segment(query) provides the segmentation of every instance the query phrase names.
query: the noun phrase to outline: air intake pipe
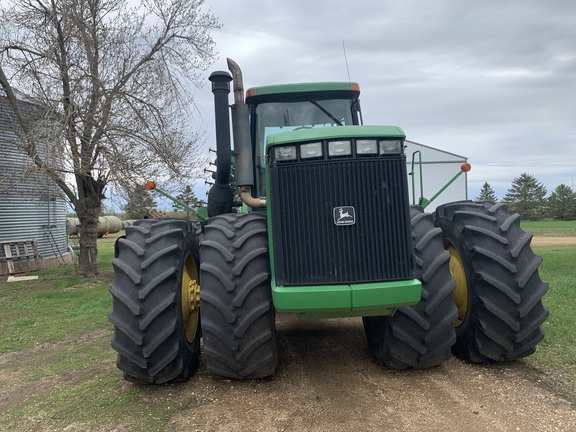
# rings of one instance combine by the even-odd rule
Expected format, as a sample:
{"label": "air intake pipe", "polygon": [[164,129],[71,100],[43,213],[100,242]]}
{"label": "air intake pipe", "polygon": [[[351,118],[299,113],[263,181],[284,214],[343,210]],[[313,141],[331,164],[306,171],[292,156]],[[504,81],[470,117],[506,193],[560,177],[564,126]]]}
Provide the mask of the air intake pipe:
{"label": "air intake pipe", "polygon": [[226,213],[231,213],[233,204],[233,194],[230,184],[231,156],[230,123],[229,107],[228,96],[230,92],[230,82],[232,78],[228,72],[224,71],[215,71],[210,75],[209,79],[212,83],[212,90],[214,97],[215,114],[217,158],[215,181],[208,194],[208,214],[210,217]]}
{"label": "air intake pipe", "polygon": [[266,206],[266,200],[263,198],[256,198],[252,197],[251,188],[254,184],[254,175],[252,146],[250,133],[249,108],[244,99],[244,92],[242,72],[240,68],[236,62],[228,57],[227,64],[233,78],[234,96],[234,105],[231,107],[235,157],[235,176],[236,182],[239,187],[240,198],[245,204],[253,208]]}

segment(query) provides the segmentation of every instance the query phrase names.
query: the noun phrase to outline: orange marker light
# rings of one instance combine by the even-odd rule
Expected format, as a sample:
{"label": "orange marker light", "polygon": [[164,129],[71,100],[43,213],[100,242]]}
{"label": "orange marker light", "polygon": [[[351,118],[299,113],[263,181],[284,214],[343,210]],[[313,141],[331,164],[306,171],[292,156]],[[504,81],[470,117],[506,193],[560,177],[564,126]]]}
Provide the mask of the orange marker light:
{"label": "orange marker light", "polygon": [[148,190],[154,190],[155,188],[156,187],[154,182],[152,181],[147,181],[145,185],[145,188]]}
{"label": "orange marker light", "polygon": [[464,172],[469,172],[471,169],[471,165],[469,163],[465,163],[461,165],[461,170]]}

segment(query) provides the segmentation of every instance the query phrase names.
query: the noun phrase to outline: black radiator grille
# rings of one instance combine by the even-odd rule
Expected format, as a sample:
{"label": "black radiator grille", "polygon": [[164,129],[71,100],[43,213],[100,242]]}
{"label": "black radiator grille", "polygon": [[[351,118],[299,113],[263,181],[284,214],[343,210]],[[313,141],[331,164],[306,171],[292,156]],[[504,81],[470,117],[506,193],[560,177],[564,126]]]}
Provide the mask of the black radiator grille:
{"label": "black radiator grille", "polygon": [[[408,279],[413,277],[412,241],[409,214],[405,159],[400,156],[374,159],[354,159],[308,163],[277,164],[270,168],[270,199],[272,220],[274,260],[276,283],[281,286],[355,283]],[[338,226],[334,222],[334,209],[341,206],[346,210],[350,207],[354,208],[356,220],[354,224]]]}

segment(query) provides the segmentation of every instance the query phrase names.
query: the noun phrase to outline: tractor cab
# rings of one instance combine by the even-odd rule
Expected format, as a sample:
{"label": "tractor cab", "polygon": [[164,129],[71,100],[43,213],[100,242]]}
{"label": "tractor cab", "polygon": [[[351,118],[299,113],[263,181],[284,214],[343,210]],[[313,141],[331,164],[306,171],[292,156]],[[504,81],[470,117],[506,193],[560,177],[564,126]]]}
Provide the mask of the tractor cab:
{"label": "tractor cab", "polygon": [[292,84],[257,87],[248,89],[246,93],[246,103],[249,107],[250,113],[250,132],[252,139],[252,149],[254,160],[254,175],[256,179],[256,193],[260,196],[266,196],[265,186],[266,158],[265,144],[268,137],[273,134],[297,130],[354,125],[361,125],[361,116],[359,100],[360,90],[358,83],[348,82],[326,82],[324,83],[312,83]]}

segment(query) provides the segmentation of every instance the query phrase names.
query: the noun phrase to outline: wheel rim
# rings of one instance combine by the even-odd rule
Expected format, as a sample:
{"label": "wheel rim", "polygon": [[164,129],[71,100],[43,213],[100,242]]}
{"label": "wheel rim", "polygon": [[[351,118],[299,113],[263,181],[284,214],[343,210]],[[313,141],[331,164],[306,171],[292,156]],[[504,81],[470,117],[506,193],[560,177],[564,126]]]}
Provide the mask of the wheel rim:
{"label": "wheel rim", "polygon": [[186,258],[184,264],[182,276],[181,294],[182,300],[182,314],[184,330],[189,343],[192,343],[196,336],[198,329],[198,324],[200,300],[200,287],[198,281],[198,272],[195,261],[190,253]]}
{"label": "wheel rim", "polygon": [[446,248],[449,252],[451,257],[450,260],[450,271],[456,282],[456,287],[454,293],[454,297],[458,312],[458,316],[454,323],[455,327],[459,327],[465,320],[468,310],[468,289],[465,269],[463,263],[462,259],[458,251],[453,244],[448,244]]}

